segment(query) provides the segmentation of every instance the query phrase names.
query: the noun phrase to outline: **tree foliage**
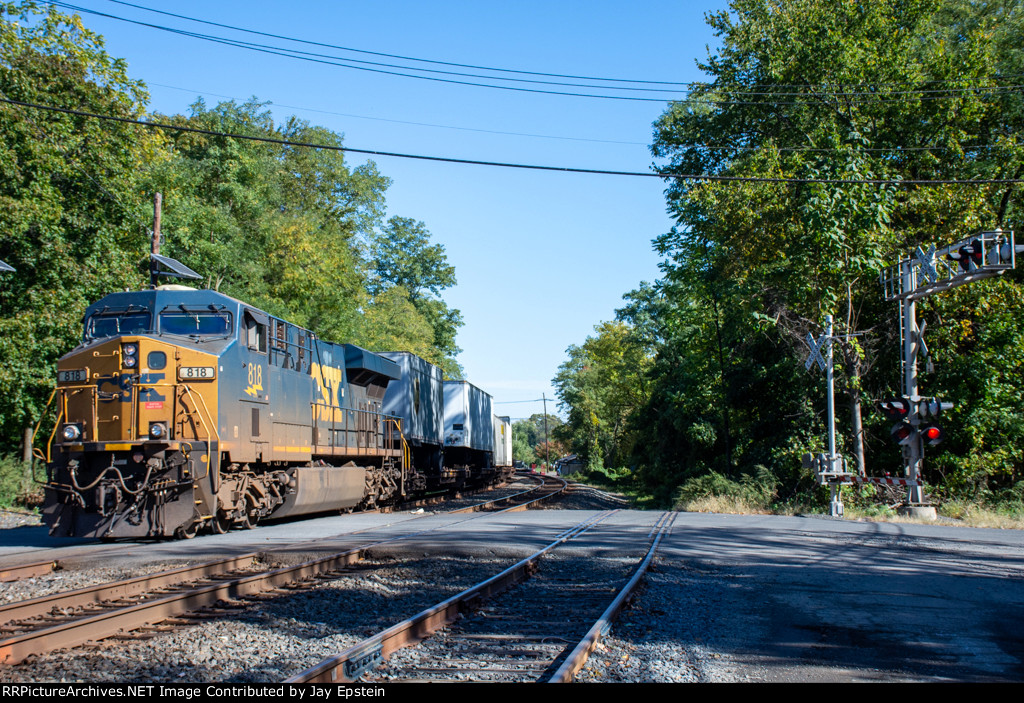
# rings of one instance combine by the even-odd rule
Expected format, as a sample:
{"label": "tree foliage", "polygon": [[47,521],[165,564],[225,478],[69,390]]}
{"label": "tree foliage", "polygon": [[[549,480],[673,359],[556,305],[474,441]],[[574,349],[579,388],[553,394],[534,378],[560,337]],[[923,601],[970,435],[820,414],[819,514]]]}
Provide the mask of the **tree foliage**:
{"label": "tree foliage", "polygon": [[[408,349],[441,366],[450,377],[458,377],[456,334],[462,317],[444,303],[440,293],[455,283],[454,270],[422,223],[401,217],[385,221],[388,180],[372,162],[350,167],[341,150],[308,148],[229,137],[226,133],[342,147],[342,135],[293,117],[276,124],[266,105],[254,98],[240,105],[232,100],[210,107],[199,99],[185,115],[152,115],[158,121],[204,131],[155,132],[139,126],[0,103],[0,257],[18,270],[0,276],[0,452],[16,449],[24,426],[38,419],[55,378],[55,361],[79,341],[84,307],[111,291],[145,287],[153,192],[163,193],[163,253],[178,259],[206,277],[209,286],[315,331],[320,337],[381,350]],[[108,56],[100,37],[86,28],[78,18],[28,0],[0,4],[0,98],[132,119],[145,117],[148,95],[142,82],[129,78],[125,62]]]}
{"label": "tree foliage", "polygon": [[[76,344],[85,307],[104,293],[144,282],[138,264],[146,250],[146,230],[142,214],[145,200],[138,165],[156,159],[160,148],[159,138],[130,125],[104,124],[74,115],[34,110],[4,103],[0,107],[0,257],[17,270],[0,277],[0,431],[14,449],[21,438],[21,428],[37,419],[54,380],[56,358]],[[84,27],[79,20],[29,3],[0,3],[0,97],[137,119],[142,114],[147,94],[142,84],[127,77],[125,64],[105,53],[101,38]]]}
{"label": "tree foliage", "polygon": [[[900,390],[897,305],[883,301],[877,276],[882,268],[906,257],[918,244],[943,244],[981,230],[1020,224],[1020,198],[1017,184],[915,185],[920,180],[957,181],[1019,179],[1024,173],[1024,99],[1016,85],[1022,72],[1022,6],[1011,0],[881,0],[869,3],[810,0],[735,0],[729,9],[707,17],[722,45],[700,65],[709,77],[683,101],[671,104],[656,124],[652,150],[666,179],[667,205],[677,225],[654,242],[663,259],[661,280],[634,291],[618,316],[653,346],[654,360],[645,374],[648,401],[629,415],[635,434],[614,442],[618,450],[633,445],[633,460],[651,485],[667,491],[684,480],[712,472],[735,480],[769,471],[782,480],[782,494],[810,490],[810,477],[798,467],[801,451],[822,450],[823,380],[803,372],[806,333],[820,334],[825,315],[833,315],[842,339],[837,345],[837,373],[850,420],[840,424],[843,454],[862,457],[869,475],[896,471],[901,462],[882,418],[861,411],[862,404]],[[1016,441],[1024,426],[1012,409],[1022,390],[1016,355],[1008,351],[1023,331],[1015,276],[937,296],[920,307],[940,369],[923,379],[922,393],[954,398],[959,406],[945,423],[959,426],[939,452],[929,452],[927,479],[942,490],[1015,485],[1024,475]],[[571,348],[560,375],[580,385],[587,377],[586,345]],[[570,418],[581,416],[616,382],[602,379],[590,394],[571,396]],[[690,173],[724,180],[692,179]]]}

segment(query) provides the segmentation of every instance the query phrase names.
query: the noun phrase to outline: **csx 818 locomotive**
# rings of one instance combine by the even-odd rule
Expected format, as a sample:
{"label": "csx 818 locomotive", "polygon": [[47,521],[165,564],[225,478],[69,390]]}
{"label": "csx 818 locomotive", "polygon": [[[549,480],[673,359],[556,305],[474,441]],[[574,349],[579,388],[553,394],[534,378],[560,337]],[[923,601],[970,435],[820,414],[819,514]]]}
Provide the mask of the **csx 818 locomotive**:
{"label": "csx 818 locomotive", "polygon": [[[324,342],[309,331],[218,292],[168,284],[151,290],[111,294],[87,308],[83,344],[59,360],[55,401],[56,423],[46,449],[48,480],[45,488],[44,519],[53,535],[88,537],[191,537],[204,527],[219,532],[251,526],[263,516],[281,517],[339,509],[372,508],[425,489],[464,482],[491,466],[492,454],[480,453],[476,465],[445,469],[440,431],[407,441],[402,418],[381,411],[390,382],[415,395],[405,419],[406,427],[416,423],[418,414],[435,412],[438,399],[431,394],[441,375],[425,383],[401,376],[402,364],[356,346]],[[413,465],[414,449],[421,466]]]}

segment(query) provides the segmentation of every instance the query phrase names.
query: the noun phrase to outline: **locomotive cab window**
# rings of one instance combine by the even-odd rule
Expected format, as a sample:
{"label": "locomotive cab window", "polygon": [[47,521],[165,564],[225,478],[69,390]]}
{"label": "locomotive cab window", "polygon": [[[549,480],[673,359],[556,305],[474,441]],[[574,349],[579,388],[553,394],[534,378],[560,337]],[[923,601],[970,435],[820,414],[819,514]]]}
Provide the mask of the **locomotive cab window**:
{"label": "locomotive cab window", "polygon": [[85,326],[85,339],[96,339],[113,336],[142,333],[150,330],[151,316],[147,313],[133,312],[135,313],[123,312],[119,313],[97,313],[90,316]]}
{"label": "locomotive cab window", "polygon": [[255,351],[262,353],[267,353],[267,325],[259,320],[250,312],[246,310],[245,317],[245,323],[244,330],[246,343],[249,349]]}
{"label": "locomotive cab window", "polygon": [[164,312],[160,314],[160,325],[162,333],[185,336],[200,337],[222,337],[231,333],[231,316],[229,312],[195,311],[182,311]]}

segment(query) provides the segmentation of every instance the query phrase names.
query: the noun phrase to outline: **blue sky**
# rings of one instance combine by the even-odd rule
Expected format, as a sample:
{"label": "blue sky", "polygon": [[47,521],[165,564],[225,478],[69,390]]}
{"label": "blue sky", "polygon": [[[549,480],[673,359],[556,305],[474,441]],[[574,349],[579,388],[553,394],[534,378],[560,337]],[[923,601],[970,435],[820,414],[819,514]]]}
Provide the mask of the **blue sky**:
{"label": "blue sky", "polygon": [[[659,179],[516,170],[377,157],[378,168],[394,182],[387,194],[388,214],[423,220],[456,269],[458,285],[443,297],[465,317],[458,339],[466,378],[494,395],[496,413],[522,417],[541,411],[541,403],[516,402],[555,396],[550,383],[570,344],[581,344],[597,323],[612,318],[625,293],[659,274],[651,240],[671,227]],[[311,63],[247,51],[83,13],[84,24],[104,36],[109,54],[128,60],[130,75],[149,84],[152,111],[181,114],[201,94],[209,105],[226,98],[268,100],[278,121],[293,115],[344,134],[347,147],[480,160],[643,172],[649,170],[652,126],[667,103],[553,96],[447,84]],[[138,4],[225,24],[358,49],[441,61],[548,73],[679,82],[702,79],[694,60],[704,59],[715,42],[704,13],[726,7],[724,1],[574,2],[349,2],[179,1],[172,4],[137,0]],[[103,0],[76,0],[81,7],[161,25],[279,45],[286,44],[165,17]],[[666,94],[633,93],[638,96],[666,99]],[[366,158],[350,155],[353,165]]]}

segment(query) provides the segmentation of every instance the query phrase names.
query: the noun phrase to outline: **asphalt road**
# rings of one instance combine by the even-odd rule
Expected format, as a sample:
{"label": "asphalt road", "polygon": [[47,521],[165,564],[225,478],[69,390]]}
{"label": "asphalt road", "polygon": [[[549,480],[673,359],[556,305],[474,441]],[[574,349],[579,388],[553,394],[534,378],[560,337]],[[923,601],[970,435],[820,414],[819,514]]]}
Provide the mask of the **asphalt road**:
{"label": "asphalt road", "polygon": [[719,583],[692,606],[703,610],[712,624],[705,633],[715,650],[726,654],[728,679],[750,681],[1024,681],[1024,534],[1020,531],[964,528],[929,525],[853,522],[807,517],[703,515],[680,513],[665,552],[665,568],[697,568],[703,579]]}

